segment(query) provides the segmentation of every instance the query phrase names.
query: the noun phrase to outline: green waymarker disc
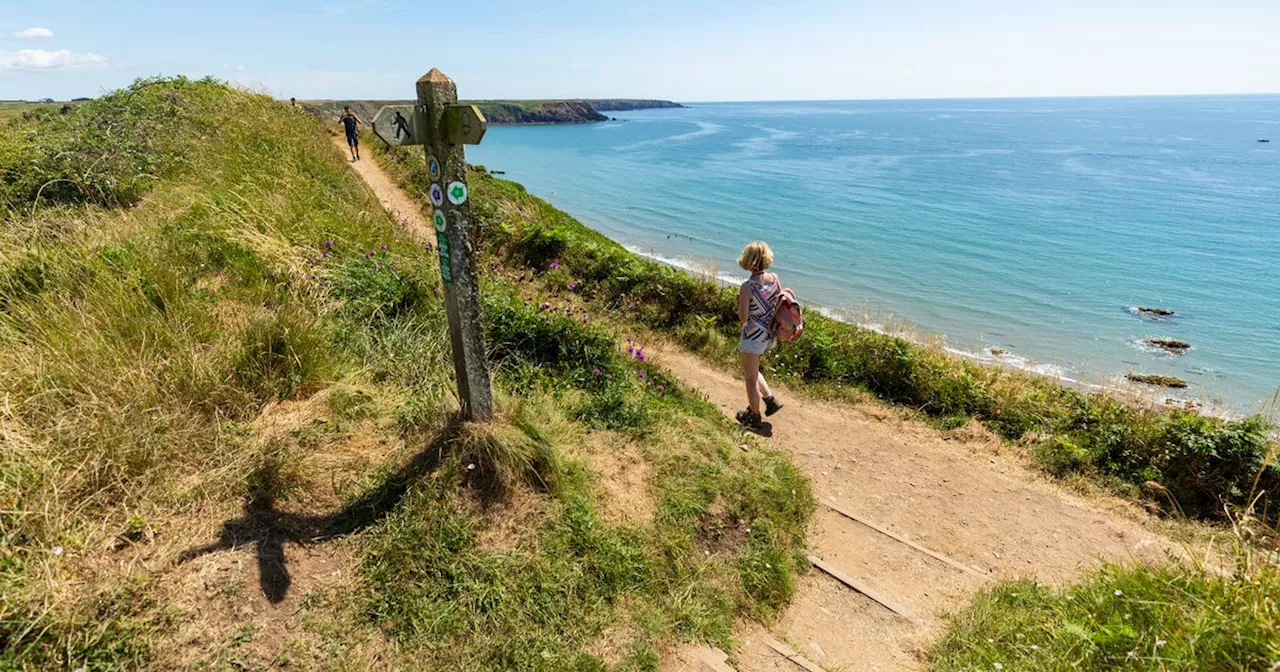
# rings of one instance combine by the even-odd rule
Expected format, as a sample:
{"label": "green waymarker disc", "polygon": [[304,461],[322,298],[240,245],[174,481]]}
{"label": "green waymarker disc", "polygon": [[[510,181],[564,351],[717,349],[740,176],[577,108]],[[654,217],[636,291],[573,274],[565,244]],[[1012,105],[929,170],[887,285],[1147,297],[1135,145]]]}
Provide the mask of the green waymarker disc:
{"label": "green waymarker disc", "polygon": [[443,211],[439,210],[435,210],[433,216],[434,225],[437,232],[445,232],[447,225],[446,217]]}
{"label": "green waymarker disc", "polygon": [[459,181],[451,182],[447,191],[447,196],[450,202],[455,205],[461,205],[466,202],[468,193],[466,185]]}

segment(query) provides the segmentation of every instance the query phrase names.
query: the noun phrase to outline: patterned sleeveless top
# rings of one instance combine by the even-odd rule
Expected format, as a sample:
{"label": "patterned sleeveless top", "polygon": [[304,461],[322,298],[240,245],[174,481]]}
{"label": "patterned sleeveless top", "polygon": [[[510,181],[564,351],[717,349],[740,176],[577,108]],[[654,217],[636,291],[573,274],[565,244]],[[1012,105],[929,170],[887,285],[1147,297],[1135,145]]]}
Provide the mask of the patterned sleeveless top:
{"label": "patterned sleeveless top", "polygon": [[741,338],[747,341],[766,343],[771,339],[770,327],[776,310],[778,297],[781,291],[781,287],[775,275],[773,282],[761,283],[762,273],[757,273],[752,275],[748,282],[751,293],[749,304],[749,315],[747,323],[743,326]]}

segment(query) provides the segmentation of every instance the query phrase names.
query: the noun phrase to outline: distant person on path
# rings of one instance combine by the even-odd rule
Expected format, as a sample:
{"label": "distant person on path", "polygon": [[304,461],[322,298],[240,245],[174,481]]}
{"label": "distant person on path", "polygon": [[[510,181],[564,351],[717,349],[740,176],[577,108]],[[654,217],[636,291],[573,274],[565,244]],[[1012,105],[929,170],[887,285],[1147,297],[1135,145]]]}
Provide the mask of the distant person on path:
{"label": "distant person on path", "polygon": [[766,243],[757,240],[745,246],[738,261],[739,265],[752,275],[741,286],[738,297],[738,314],[741,327],[741,334],[738,348],[747,391],[748,407],[737,413],[737,420],[750,430],[757,430],[762,426],[761,402],[764,402],[764,415],[771,416],[783,406],[776,400],[760,370],[761,356],[775,344],[771,327],[782,288],[776,274],[765,272],[773,264],[773,253]]}
{"label": "distant person on path", "polygon": [[359,149],[358,126],[363,123],[351,110],[350,106],[344,106],[344,111],[340,118],[345,130],[346,138],[353,162],[360,160]]}

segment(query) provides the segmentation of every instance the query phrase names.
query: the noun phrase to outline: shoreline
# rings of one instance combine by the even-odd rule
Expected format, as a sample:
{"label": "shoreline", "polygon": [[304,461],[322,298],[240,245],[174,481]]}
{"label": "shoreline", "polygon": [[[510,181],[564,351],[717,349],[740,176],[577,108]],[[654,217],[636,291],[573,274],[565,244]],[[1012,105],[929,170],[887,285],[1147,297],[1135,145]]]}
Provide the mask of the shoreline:
{"label": "shoreline", "polygon": [[[857,320],[848,311],[832,307],[813,300],[801,300],[802,306],[827,318],[878,333],[903,339],[919,347],[937,349],[950,356],[982,365],[993,366],[1037,377],[1080,392],[1108,394],[1126,402],[1155,409],[1183,409],[1226,420],[1233,420],[1267,412],[1266,405],[1251,413],[1221,404],[1216,404],[1187,394],[1179,395],[1176,389],[1158,389],[1144,390],[1124,381],[1124,373],[1113,375],[1110,383],[1095,383],[1064,375],[1059,365],[1043,362],[1032,357],[1006,351],[998,356],[951,346],[945,334],[929,334],[922,337],[917,329],[893,329],[884,322]],[[693,260],[668,257],[636,245],[619,243],[629,252],[700,278],[709,279],[723,286],[736,287],[744,281],[743,277],[720,271],[711,272]]]}

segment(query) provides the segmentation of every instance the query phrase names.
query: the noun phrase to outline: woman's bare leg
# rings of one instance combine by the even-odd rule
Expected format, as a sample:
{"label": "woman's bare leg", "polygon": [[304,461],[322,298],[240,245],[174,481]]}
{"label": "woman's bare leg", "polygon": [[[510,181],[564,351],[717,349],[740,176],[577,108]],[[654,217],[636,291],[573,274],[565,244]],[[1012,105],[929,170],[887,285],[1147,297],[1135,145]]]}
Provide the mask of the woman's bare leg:
{"label": "woman's bare leg", "polygon": [[759,372],[759,369],[757,365],[757,386],[761,399],[773,396],[770,388],[762,372]]}
{"label": "woman's bare leg", "polygon": [[747,393],[749,410],[760,414],[761,398],[759,384],[760,379],[759,374],[760,355],[752,354],[739,351]]}

